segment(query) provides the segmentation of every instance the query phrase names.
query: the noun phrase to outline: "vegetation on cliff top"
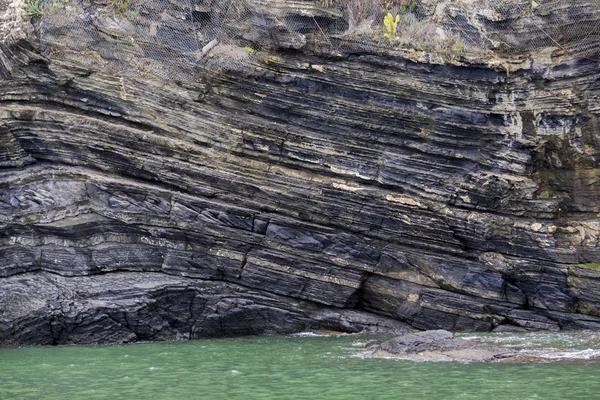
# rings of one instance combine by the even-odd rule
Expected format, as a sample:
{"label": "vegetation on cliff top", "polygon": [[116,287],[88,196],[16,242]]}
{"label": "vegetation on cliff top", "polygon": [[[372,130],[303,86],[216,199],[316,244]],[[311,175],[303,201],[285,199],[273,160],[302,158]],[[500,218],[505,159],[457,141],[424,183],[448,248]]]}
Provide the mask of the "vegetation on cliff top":
{"label": "vegetation on cliff top", "polygon": [[43,1],[41,0],[30,0],[27,4],[27,15],[33,17],[37,18],[41,18],[43,15]]}

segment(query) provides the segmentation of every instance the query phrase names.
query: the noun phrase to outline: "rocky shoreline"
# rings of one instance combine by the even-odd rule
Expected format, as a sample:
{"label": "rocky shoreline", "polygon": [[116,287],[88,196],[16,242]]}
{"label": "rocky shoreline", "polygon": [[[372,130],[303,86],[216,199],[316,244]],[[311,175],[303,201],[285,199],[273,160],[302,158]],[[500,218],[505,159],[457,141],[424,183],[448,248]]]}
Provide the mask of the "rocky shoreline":
{"label": "rocky shoreline", "polygon": [[[542,352],[533,350],[525,346],[500,345],[487,342],[483,338],[478,341],[464,339],[451,332],[442,330],[434,330],[405,334],[383,342],[369,345],[365,351],[355,356],[363,358],[385,358],[398,359],[419,362],[450,362],[473,363],[529,363],[568,362],[578,359],[578,354],[572,351],[570,355],[563,350],[555,349],[546,349]],[[600,361],[600,351],[588,349],[592,354],[585,358],[586,362],[595,361]],[[598,343],[593,344],[597,347]]]}

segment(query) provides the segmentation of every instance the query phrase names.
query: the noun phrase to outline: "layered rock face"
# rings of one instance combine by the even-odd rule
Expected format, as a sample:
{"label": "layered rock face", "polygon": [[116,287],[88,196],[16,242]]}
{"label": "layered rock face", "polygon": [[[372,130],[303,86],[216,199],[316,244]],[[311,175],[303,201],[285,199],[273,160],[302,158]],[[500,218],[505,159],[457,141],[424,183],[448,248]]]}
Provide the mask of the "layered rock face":
{"label": "layered rock face", "polygon": [[459,60],[435,63],[424,53],[354,48],[327,54],[287,48],[258,56],[248,68],[220,69],[196,84],[109,75],[66,60],[50,60],[42,56],[25,18],[0,47],[0,344],[47,344],[149,340],[292,332],[312,329],[401,331],[408,328],[462,330],[600,329],[599,273],[577,265],[600,261],[599,237],[600,185],[598,122],[600,86],[598,60],[546,53],[544,61],[534,57],[495,62]]}

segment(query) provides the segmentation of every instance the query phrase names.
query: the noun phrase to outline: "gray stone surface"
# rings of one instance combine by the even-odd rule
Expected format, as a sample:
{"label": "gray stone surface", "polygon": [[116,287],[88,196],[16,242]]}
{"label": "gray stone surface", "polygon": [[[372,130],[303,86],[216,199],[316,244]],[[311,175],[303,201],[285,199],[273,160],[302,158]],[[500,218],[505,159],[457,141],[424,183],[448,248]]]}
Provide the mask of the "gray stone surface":
{"label": "gray stone surface", "polygon": [[127,342],[249,335],[293,333],[313,329],[327,329],[340,332],[406,332],[409,328],[400,322],[358,311],[317,306],[313,303],[298,300],[225,282],[193,279],[148,272],[131,273],[119,272],[88,276],[62,276],[54,273],[43,272],[19,274],[3,280],[0,301],[4,306],[0,311],[0,337],[3,345],[38,344],[119,343]]}
{"label": "gray stone surface", "polygon": [[[600,261],[600,204],[597,61],[556,54],[547,62],[507,58],[508,70],[486,59],[427,62],[426,54],[380,49],[353,49],[337,57],[305,48],[300,51],[277,50],[257,57],[251,69],[213,72],[204,81],[188,85],[98,73],[69,59],[50,60],[41,56],[33,34],[0,41],[0,345],[117,342],[270,333],[290,333],[308,329],[398,331],[412,328],[487,332],[507,325],[528,330],[600,329],[599,273],[576,265]],[[12,5],[9,20],[29,24]],[[111,43],[98,41],[96,45],[108,49]]]}
{"label": "gray stone surface", "polygon": [[427,331],[403,335],[384,342],[376,346],[378,349],[392,353],[414,353],[433,350],[442,350],[449,347],[453,343],[454,335],[452,332],[441,330],[433,330],[431,331]]}
{"label": "gray stone surface", "polygon": [[521,358],[516,350],[472,341],[454,337],[453,333],[443,330],[434,330],[402,335],[390,340],[377,344],[371,345],[361,356],[369,358],[385,358],[394,357],[416,361],[447,361],[470,362],[520,362]]}

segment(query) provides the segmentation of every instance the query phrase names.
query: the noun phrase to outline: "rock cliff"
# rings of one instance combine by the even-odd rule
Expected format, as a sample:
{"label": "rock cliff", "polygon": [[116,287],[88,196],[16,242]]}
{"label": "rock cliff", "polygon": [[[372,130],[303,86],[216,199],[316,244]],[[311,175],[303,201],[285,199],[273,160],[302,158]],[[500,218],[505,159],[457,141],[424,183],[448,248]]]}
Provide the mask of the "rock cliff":
{"label": "rock cliff", "polygon": [[[40,23],[24,14],[23,3],[1,1],[0,56],[0,344],[48,344],[131,341],[292,332],[309,329],[401,331],[411,328],[462,331],[600,329],[600,274],[590,267],[600,261],[600,183],[598,122],[600,87],[598,58],[573,56],[564,46],[492,59],[468,54],[450,59],[421,51],[345,44],[342,52],[318,51],[307,43],[266,47],[240,68],[216,68],[195,82],[115,75],[81,64],[76,54],[52,58],[39,45]],[[564,8],[559,1],[548,1],[537,15],[538,24],[557,24],[553,11]],[[494,18],[464,22],[483,33],[495,34]],[[598,21],[598,14],[583,3],[573,8],[588,21]],[[291,1],[270,10],[256,2],[263,12],[295,12]],[[523,40],[537,34],[521,25]],[[112,42],[96,40],[98,54]]]}

